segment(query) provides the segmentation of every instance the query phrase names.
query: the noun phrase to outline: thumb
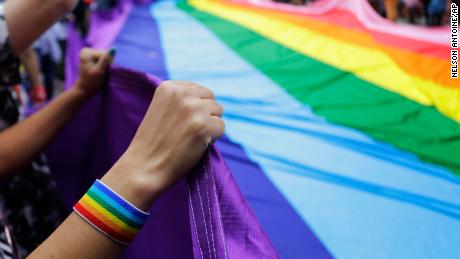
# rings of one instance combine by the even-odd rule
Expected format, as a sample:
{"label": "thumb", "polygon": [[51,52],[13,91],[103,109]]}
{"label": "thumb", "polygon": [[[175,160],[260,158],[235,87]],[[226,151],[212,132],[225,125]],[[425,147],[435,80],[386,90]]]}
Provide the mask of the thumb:
{"label": "thumb", "polygon": [[97,67],[104,70],[108,68],[112,62],[113,62],[116,51],[113,47],[109,52],[105,53],[99,60],[97,64]]}

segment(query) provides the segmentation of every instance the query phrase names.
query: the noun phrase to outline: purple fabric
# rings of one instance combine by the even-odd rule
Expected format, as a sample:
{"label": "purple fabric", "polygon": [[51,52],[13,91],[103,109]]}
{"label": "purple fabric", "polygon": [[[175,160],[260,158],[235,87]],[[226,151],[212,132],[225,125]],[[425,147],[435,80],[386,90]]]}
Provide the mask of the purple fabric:
{"label": "purple fabric", "polygon": [[[278,258],[277,253],[241,194],[233,178],[221,156],[215,147],[211,147],[189,177],[172,187],[157,200],[150,210],[151,216],[134,242],[126,249],[123,258]],[[120,68],[111,68],[109,75],[108,86],[85,105],[77,116],[60,134],[51,145],[47,153],[50,161],[50,165],[66,204],[69,209],[86,191],[94,180],[106,173],[127,148],[151,101],[156,86],[160,80],[147,74]]]}
{"label": "purple fabric", "polygon": [[78,70],[80,50],[85,47],[90,47],[98,49],[105,49],[110,48],[112,44],[128,17],[133,5],[133,2],[137,3],[152,1],[150,0],[139,0],[135,1],[129,0],[121,0],[117,6],[110,11],[96,11],[91,14],[89,29],[89,33],[85,39],[79,34],[74,25],[71,22],[68,27],[68,44],[66,52],[66,78],[65,87],[66,89],[70,88],[75,81],[78,75],[76,73]]}
{"label": "purple fabric", "polygon": [[195,258],[278,258],[277,253],[246,202],[236,184],[234,179],[217,149],[213,145],[193,174],[187,178],[187,188],[189,192],[189,210]]}

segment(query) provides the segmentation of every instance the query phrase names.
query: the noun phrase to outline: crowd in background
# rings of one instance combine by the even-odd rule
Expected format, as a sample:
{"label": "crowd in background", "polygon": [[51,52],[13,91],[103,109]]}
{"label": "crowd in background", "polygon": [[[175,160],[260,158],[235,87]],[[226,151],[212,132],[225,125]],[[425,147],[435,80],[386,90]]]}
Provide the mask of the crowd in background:
{"label": "crowd in background", "polygon": [[21,56],[21,68],[23,79],[21,85],[14,86],[16,97],[21,107],[26,107],[41,104],[51,99],[58,93],[62,91],[65,79],[64,72],[65,61],[64,63],[67,34],[67,27],[69,22],[73,22],[76,26],[77,31],[84,37],[88,34],[90,15],[91,11],[98,10],[102,11],[111,9],[117,5],[117,0],[80,0],[72,12],[59,22],[55,24],[44,34],[27,50]]}
{"label": "crowd in background", "polygon": [[[31,105],[44,102],[52,98],[56,91],[61,92],[64,78],[64,59],[66,32],[66,24],[70,21],[74,22],[80,34],[84,36],[88,33],[90,12],[95,9],[100,10],[109,10],[117,5],[117,0],[80,0],[72,13],[60,22],[56,24],[46,33],[27,51],[21,56],[23,67],[24,83],[22,88],[17,88],[18,99],[25,105]],[[450,0],[368,0],[372,7],[380,14],[390,20],[401,23],[422,24],[432,26],[437,26],[449,23]],[[274,1],[289,3],[297,5],[304,5],[318,0],[276,0]]]}
{"label": "crowd in background", "polygon": [[[395,22],[416,24],[432,26],[437,26],[447,24],[449,23],[450,5],[452,1],[450,0],[368,0],[377,13],[386,18]],[[288,3],[296,5],[304,5],[318,0],[274,0],[278,2]]]}
{"label": "crowd in background", "polygon": [[371,0],[369,1],[376,11],[383,16],[392,21],[407,22],[414,24],[425,24],[431,26],[437,26],[449,23],[450,6],[451,2],[450,0]]}
{"label": "crowd in background", "polygon": [[[90,14],[92,10],[109,10],[118,5],[116,0],[80,0],[72,13],[53,26],[20,56],[21,61],[22,83],[14,86],[15,98],[23,108],[43,103],[52,98],[63,89],[64,75],[64,66],[67,31],[66,33],[67,24],[71,21],[75,23],[77,30],[83,37],[88,35]],[[393,21],[435,26],[448,23],[450,0],[369,0],[370,3],[379,14]],[[7,200],[14,200],[17,205],[11,213],[26,214],[22,211],[32,211],[35,217],[44,217],[49,224],[31,233],[27,227],[21,228],[22,225],[31,225],[30,217],[16,218],[12,223],[18,229],[25,229],[17,237],[23,236],[23,254],[27,254],[47,236],[62,219],[62,215],[53,215],[48,212],[45,207],[37,205],[35,210],[30,208],[34,205],[25,197],[26,187],[36,193],[39,185],[47,186],[38,181],[44,177],[37,174],[36,186],[31,185],[31,181],[27,182],[30,186],[26,186],[21,182],[13,183],[11,189],[3,188],[0,193]],[[275,0],[277,1],[300,5],[308,4],[314,0]],[[39,200],[46,200],[46,194],[36,195],[37,204],[41,204]],[[13,187],[19,191],[14,192]],[[46,190],[41,193],[49,192]]]}
{"label": "crowd in background", "polygon": [[[210,89],[191,82],[169,80],[160,83],[145,115],[139,114],[143,119],[129,146],[114,165],[95,183],[103,195],[90,209],[83,199],[74,206],[76,214],[65,211],[44,152],[62,131],[93,97],[107,86],[108,71],[116,55],[116,49],[93,49],[84,36],[89,33],[90,13],[96,10],[99,18],[113,19],[118,13],[120,5],[114,0],[45,0],[7,0],[0,3],[0,253],[0,259],[35,258],[118,258],[123,252],[123,248],[133,240],[149,216],[147,211],[161,194],[192,171],[210,145],[224,134],[225,124],[222,118],[223,108],[214,98],[214,94]],[[85,46],[82,50],[72,49],[69,41],[68,49],[79,53],[77,78],[67,90],[55,96],[47,105],[34,110],[33,115],[22,118],[19,103],[24,107],[29,106],[28,96],[32,98],[31,103],[43,103],[57,93],[54,85],[46,95],[47,60],[53,69],[64,60],[66,25],[70,21],[74,21]],[[67,163],[67,158],[76,154],[64,151],[59,163]],[[99,133],[96,126],[91,134],[95,138]],[[69,36],[76,37],[73,27],[69,32]],[[87,127],[83,120],[76,128]],[[78,188],[84,187],[80,181],[74,182]],[[104,120],[104,114],[98,114],[98,119]],[[143,4],[151,1],[134,0]],[[85,198],[95,189],[90,188]],[[92,164],[91,154],[86,154]],[[68,138],[80,138],[77,134]],[[55,83],[55,78],[50,78],[50,82]],[[62,20],[69,13],[73,14]]]}
{"label": "crowd in background", "polygon": [[[80,0],[72,12],[50,27],[29,47],[19,55],[19,74],[18,79],[8,86],[8,92],[12,98],[5,98],[4,92],[0,86],[0,104],[13,99],[15,104],[8,105],[8,109],[0,105],[0,133],[2,133],[6,124],[4,121],[5,117],[13,121],[26,115],[29,108],[39,106],[56,97],[64,90],[65,72],[65,58],[67,35],[67,30],[69,22],[75,23],[78,31],[83,37],[88,33],[90,12],[96,10],[108,10],[117,5],[117,0]],[[16,251],[20,258],[29,253],[43,241],[62,221],[65,217],[64,207],[56,198],[54,185],[44,156],[39,156],[29,167],[25,167],[21,172],[7,182],[0,182],[0,258],[4,258],[1,249],[4,244],[3,228],[7,229],[5,225],[14,226],[14,235],[17,242]],[[16,0],[0,0],[0,4]],[[0,51],[0,61],[6,54]],[[2,62],[2,70],[7,68]],[[4,35],[0,32],[0,38]]]}

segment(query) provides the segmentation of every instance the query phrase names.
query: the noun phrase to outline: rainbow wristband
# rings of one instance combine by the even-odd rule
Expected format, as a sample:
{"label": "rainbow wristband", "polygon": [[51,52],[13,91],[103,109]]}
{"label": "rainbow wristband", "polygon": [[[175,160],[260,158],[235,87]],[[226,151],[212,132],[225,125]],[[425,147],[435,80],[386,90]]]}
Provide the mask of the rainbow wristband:
{"label": "rainbow wristband", "polygon": [[129,244],[134,238],[147,219],[149,214],[137,208],[113,191],[107,186],[98,180],[96,180],[92,186],[73,208],[75,212],[91,225],[110,238],[115,241],[125,245]]}

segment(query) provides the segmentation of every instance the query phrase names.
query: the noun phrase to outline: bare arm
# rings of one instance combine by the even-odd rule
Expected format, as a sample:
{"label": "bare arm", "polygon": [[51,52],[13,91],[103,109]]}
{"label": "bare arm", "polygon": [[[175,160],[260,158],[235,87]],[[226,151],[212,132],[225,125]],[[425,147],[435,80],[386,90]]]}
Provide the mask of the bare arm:
{"label": "bare arm", "polygon": [[50,237],[31,254],[28,258],[63,258],[76,259],[82,258],[89,259],[93,258],[97,259],[102,258],[117,258],[123,250],[124,246],[113,241],[102,234],[94,230],[89,224],[79,217],[76,213],[72,213]]}
{"label": "bare arm", "polygon": [[18,55],[28,47],[43,33],[53,24],[61,18],[75,6],[76,0],[14,0],[5,2],[5,16],[10,35],[10,44],[14,54]]}
{"label": "bare arm", "polygon": [[75,114],[86,100],[93,95],[96,90],[102,85],[106,70],[112,59],[108,54],[104,52],[86,49],[81,53],[81,64],[80,77],[75,87],[61,95],[44,108],[29,118],[5,130],[0,133],[0,180],[4,179],[9,176],[16,170],[30,162],[35,157],[46,148],[47,145],[58,132]]}
{"label": "bare arm", "polygon": [[28,76],[32,85],[32,87],[34,87],[42,85],[42,82],[40,76],[40,70],[39,59],[37,54],[33,48],[29,47],[28,49],[23,52],[20,56],[22,63],[23,63],[26,70]]}
{"label": "bare arm", "polygon": [[[211,140],[219,137],[224,131],[224,124],[220,117],[222,113],[222,107],[214,101],[212,92],[202,87],[184,82],[167,82],[162,84],[158,90],[146,115],[128,149],[120,159],[102,179],[106,185],[140,209],[146,211],[156,199],[160,193],[186,175],[202,155]],[[117,258],[123,250],[123,246],[106,237],[80,218],[76,213],[72,213],[62,225],[43,243],[31,254],[29,258],[83,258],[87,259],[108,258]]]}

